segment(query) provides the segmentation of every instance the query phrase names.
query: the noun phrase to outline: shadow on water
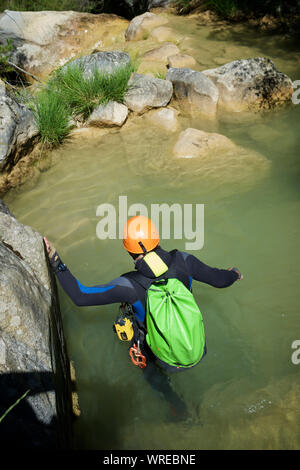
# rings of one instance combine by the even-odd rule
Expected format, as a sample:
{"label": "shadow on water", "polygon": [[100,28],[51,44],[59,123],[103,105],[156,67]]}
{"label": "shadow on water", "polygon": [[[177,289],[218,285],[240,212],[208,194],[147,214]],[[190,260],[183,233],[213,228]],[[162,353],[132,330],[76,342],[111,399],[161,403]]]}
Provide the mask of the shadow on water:
{"label": "shadow on water", "polygon": [[[299,51],[300,41],[298,35],[292,36],[287,36],[282,33],[281,34],[277,31],[267,31],[257,30],[258,27],[247,24],[242,24],[242,28],[235,25],[216,26],[215,29],[210,32],[207,37],[208,40],[218,41],[234,42],[239,46],[245,46],[253,49],[254,48],[261,49],[263,54],[273,55],[275,48],[277,52],[283,52],[286,54],[291,54]],[[200,28],[203,28],[203,24],[199,23],[196,25]]]}
{"label": "shadow on water", "polygon": [[[50,449],[57,448],[57,423],[55,409],[55,399],[50,404],[47,392],[54,392],[53,373],[42,371],[34,372],[4,373],[0,374],[0,417],[28,390],[30,390],[28,394],[12,409],[8,413],[0,424],[0,436],[1,446],[6,449]],[[34,403],[34,408],[30,403]]]}
{"label": "shadow on water", "polygon": [[86,381],[81,381],[79,387],[79,391],[81,411],[80,419],[75,424],[75,449],[121,449],[124,438],[123,434],[124,428],[133,423],[135,415],[136,403],[136,389],[127,382],[110,384],[105,380],[99,377]]}

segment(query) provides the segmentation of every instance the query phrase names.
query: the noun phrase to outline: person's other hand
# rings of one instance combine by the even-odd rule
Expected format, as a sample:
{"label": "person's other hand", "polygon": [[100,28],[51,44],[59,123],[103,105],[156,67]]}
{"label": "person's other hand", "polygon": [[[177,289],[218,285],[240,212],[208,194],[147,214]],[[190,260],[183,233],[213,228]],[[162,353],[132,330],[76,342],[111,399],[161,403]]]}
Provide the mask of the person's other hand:
{"label": "person's other hand", "polygon": [[243,276],[239,270],[238,268],[232,267],[227,269],[230,270],[231,270],[237,273],[239,277],[238,276],[238,280],[243,280]]}

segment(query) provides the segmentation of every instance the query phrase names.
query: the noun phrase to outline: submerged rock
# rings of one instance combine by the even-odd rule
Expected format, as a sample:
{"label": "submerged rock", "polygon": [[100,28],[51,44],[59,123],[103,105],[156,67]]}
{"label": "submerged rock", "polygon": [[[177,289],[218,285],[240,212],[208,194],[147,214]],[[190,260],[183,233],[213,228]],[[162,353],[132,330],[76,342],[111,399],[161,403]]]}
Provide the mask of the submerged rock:
{"label": "submerged rock", "polygon": [[196,61],[192,56],[185,54],[174,54],[176,55],[169,56],[168,59],[168,66],[171,68],[190,68],[195,66],[196,65]]}
{"label": "submerged rock", "polygon": [[41,235],[30,227],[23,225],[12,216],[6,207],[1,201],[0,210],[0,327],[1,331],[0,346],[0,415],[28,390],[28,395],[4,419],[0,427],[1,443],[6,448],[67,448],[71,446],[72,436],[71,428],[72,408],[69,363],[55,286],[52,276],[49,271]]}
{"label": "submerged rock", "polygon": [[130,87],[125,96],[124,104],[131,110],[141,114],[148,109],[155,107],[163,107],[167,105],[171,99],[173,91],[172,83],[169,81],[150,77],[145,75],[134,73],[129,82]]}
{"label": "submerged rock", "polygon": [[152,124],[158,126],[168,132],[176,132],[179,127],[179,122],[177,118],[178,111],[171,108],[163,108],[159,110],[155,110],[151,111],[145,115],[146,119]]}
{"label": "submerged rock", "polygon": [[178,48],[175,44],[169,43],[159,47],[151,50],[147,52],[143,55],[143,59],[150,61],[154,61],[167,63],[170,56],[174,56],[180,52]]}
{"label": "submerged rock", "polygon": [[100,105],[93,111],[88,120],[87,123],[88,126],[94,126],[98,127],[107,126],[122,126],[126,120],[128,115],[128,108],[124,105],[120,103],[112,101],[105,105]]}
{"label": "submerged rock", "polygon": [[203,71],[203,74],[210,78],[218,88],[220,95],[219,106],[227,111],[239,112],[242,111],[256,111],[273,108],[291,99],[293,91],[292,82],[288,76],[278,71],[273,63],[270,59],[262,57],[238,60],[226,64],[215,69],[210,69]]}
{"label": "submerged rock", "polygon": [[0,171],[8,167],[12,167],[21,157],[32,149],[33,145],[37,140],[39,132],[35,122],[33,112],[24,105],[16,102],[16,100],[9,96],[4,87],[0,87]]}
{"label": "submerged rock", "polygon": [[134,41],[145,39],[153,29],[164,24],[168,23],[167,19],[159,15],[153,13],[147,12],[143,14],[135,17],[131,21],[125,33],[125,37],[126,41],[136,40]]}
{"label": "submerged rock", "polygon": [[[46,78],[51,71],[63,65],[71,59],[85,53],[91,53],[98,45],[105,47],[124,37],[124,33],[128,25],[128,21],[115,15],[82,13],[71,11],[23,11],[15,11],[5,10],[0,16],[0,40],[9,38],[13,39],[14,49],[12,56],[12,61],[26,70],[40,78]],[[29,81],[32,77],[26,76]]]}
{"label": "submerged rock", "polygon": [[211,188],[216,187],[221,187],[230,183],[245,184],[244,188],[265,176],[270,168],[270,162],[262,155],[252,150],[237,145],[225,136],[217,133],[212,133],[192,128],[188,128],[181,133],[173,149],[173,155],[177,161],[176,167],[180,171],[181,167],[186,172],[191,172],[192,176],[197,176]]}
{"label": "submerged rock", "polygon": [[163,26],[159,26],[152,31],[149,36],[149,39],[154,40],[158,42],[164,42],[169,41],[178,42],[182,40],[182,36],[177,33],[172,29],[168,27]]}
{"label": "submerged rock", "polygon": [[200,130],[192,128],[188,128],[180,134],[179,138],[173,149],[174,156],[181,158],[186,158],[205,157],[216,152],[221,152],[236,150],[236,145],[229,139],[223,135],[215,133],[210,133]]}
{"label": "submerged rock", "polygon": [[210,79],[202,73],[188,68],[170,68],[166,75],[166,79],[172,82],[174,90],[174,98],[180,107],[180,108],[189,113],[197,112],[208,116],[209,117],[216,117],[217,105],[219,97],[219,93],[218,89]]}

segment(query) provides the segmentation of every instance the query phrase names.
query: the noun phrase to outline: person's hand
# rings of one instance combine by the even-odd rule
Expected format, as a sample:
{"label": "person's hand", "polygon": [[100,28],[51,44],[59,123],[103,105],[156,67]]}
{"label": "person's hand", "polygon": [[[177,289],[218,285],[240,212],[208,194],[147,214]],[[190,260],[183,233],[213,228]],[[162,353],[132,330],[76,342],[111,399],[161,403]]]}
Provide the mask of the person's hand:
{"label": "person's hand", "polygon": [[65,265],[62,262],[55,248],[51,243],[46,237],[43,237],[47,253],[49,257],[50,263],[52,270],[55,274],[61,271],[65,271],[67,269]]}
{"label": "person's hand", "polygon": [[[43,237],[46,248],[46,250],[50,260],[51,260],[55,253],[56,253],[56,249],[55,248],[49,240],[45,237]],[[56,260],[58,258],[58,254],[56,259],[55,257],[54,260]]]}
{"label": "person's hand", "polygon": [[227,269],[233,271],[237,273],[239,277],[238,276],[238,280],[243,280],[243,276],[239,270],[237,269],[239,268],[232,267]]}

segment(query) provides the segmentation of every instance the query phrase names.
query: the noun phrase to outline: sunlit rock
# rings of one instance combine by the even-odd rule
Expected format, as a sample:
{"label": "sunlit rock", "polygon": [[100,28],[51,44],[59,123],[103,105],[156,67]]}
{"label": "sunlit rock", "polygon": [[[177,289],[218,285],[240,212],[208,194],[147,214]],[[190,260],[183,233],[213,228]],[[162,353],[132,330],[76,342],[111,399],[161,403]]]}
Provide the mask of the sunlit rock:
{"label": "sunlit rock", "polygon": [[130,89],[125,96],[124,104],[131,110],[141,114],[147,110],[147,109],[166,106],[171,100],[173,90],[172,83],[169,81],[151,77],[140,74],[133,74],[129,82]]}
{"label": "sunlit rock", "polygon": [[156,28],[150,33],[149,38],[158,42],[165,42],[169,41],[174,42],[178,42],[182,40],[182,36],[177,33],[172,29],[170,27],[160,26]]}
{"label": "sunlit rock", "polygon": [[8,95],[4,87],[0,85],[0,171],[7,167],[11,167],[25,154],[32,148],[37,139],[39,132],[35,122],[33,112],[24,105],[16,102],[13,98]]}
{"label": "sunlit rock", "polygon": [[155,28],[162,25],[168,23],[167,19],[159,15],[153,13],[147,12],[143,14],[135,17],[131,21],[125,33],[125,37],[126,41],[137,40],[141,40],[147,38],[150,32]]}
{"label": "sunlit rock", "polygon": [[94,70],[107,73],[113,73],[116,69],[120,67],[124,67],[130,64],[130,56],[126,52],[120,51],[111,51],[107,52],[99,52],[85,56],[79,58],[72,61],[65,65],[62,69],[63,70],[70,67],[78,66],[82,67],[84,77],[88,78],[92,77]]}
{"label": "sunlit rock", "polygon": [[196,65],[196,61],[192,56],[185,54],[176,54],[174,55],[170,55],[168,58],[168,64],[170,68],[191,68],[195,66]]}
{"label": "sunlit rock", "polygon": [[[124,37],[124,33],[128,25],[128,21],[115,15],[82,13],[71,11],[42,11],[26,12],[5,10],[0,16],[0,39],[13,39],[14,49],[11,60],[15,63],[39,78],[46,78],[51,71],[63,65],[71,59],[91,52],[98,47],[107,47]],[[26,75],[27,80],[32,80],[30,76]]]}
{"label": "sunlit rock", "polygon": [[122,126],[126,120],[128,115],[128,108],[124,105],[120,103],[111,101],[105,105],[100,105],[94,109],[87,122],[88,126],[102,127],[103,126]]}
{"label": "sunlit rock", "polygon": [[166,75],[166,79],[172,82],[174,90],[174,100],[182,110],[192,114],[196,112],[207,115],[209,117],[213,118],[216,116],[218,99],[219,99],[219,93],[218,89],[214,84],[207,76],[200,72],[198,72],[188,68],[170,68]]}
{"label": "sunlit rock", "polygon": [[271,109],[291,99],[293,91],[292,82],[288,76],[278,71],[273,63],[270,59],[262,57],[238,60],[226,64],[215,69],[210,69],[203,71],[203,74],[210,78],[216,85],[220,93],[219,106],[227,111],[239,112],[242,111],[258,111],[266,109]]}
{"label": "sunlit rock", "polygon": [[180,52],[178,48],[175,44],[169,43],[157,48],[151,50],[147,52],[143,55],[143,59],[153,61],[163,62],[167,63],[170,56],[172,56],[176,55]]}
{"label": "sunlit rock", "polygon": [[168,132],[176,132],[179,127],[179,122],[177,118],[178,113],[175,109],[169,108],[163,108],[159,110],[155,110],[151,111],[145,115],[146,119],[152,124],[155,125]]}

